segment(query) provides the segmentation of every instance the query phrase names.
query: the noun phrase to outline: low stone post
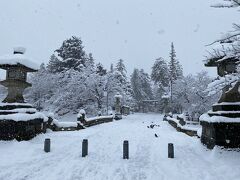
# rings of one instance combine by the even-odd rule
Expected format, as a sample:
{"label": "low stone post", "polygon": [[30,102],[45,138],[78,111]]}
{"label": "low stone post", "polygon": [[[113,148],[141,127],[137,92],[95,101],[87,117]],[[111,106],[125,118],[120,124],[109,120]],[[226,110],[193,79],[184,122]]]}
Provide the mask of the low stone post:
{"label": "low stone post", "polygon": [[128,141],[124,141],[123,146],[123,159],[129,159],[129,142]]}
{"label": "low stone post", "polygon": [[49,139],[45,139],[44,146],[44,151],[47,153],[51,152],[50,151],[51,144],[51,140]]}
{"label": "low stone post", "polygon": [[168,146],[168,158],[174,158],[174,145],[171,143],[169,143]]}
{"label": "low stone post", "polygon": [[86,139],[84,139],[82,143],[82,157],[86,157],[88,154],[88,140]]}

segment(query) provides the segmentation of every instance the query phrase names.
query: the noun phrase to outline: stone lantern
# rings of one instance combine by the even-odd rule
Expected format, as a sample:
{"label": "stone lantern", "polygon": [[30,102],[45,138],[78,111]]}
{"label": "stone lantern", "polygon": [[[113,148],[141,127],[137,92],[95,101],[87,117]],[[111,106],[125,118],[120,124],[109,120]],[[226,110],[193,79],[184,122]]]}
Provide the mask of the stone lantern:
{"label": "stone lantern", "polygon": [[121,93],[117,93],[115,96],[115,120],[119,120],[122,119],[121,107],[121,103],[122,95],[119,94]]}
{"label": "stone lantern", "polygon": [[[36,67],[32,67],[32,66],[27,64],[26,59],[24,64],[21,64],[21,62],[20,57],[24,55],[26,49],[22,48],[15,48],[14,51],[14,56],[7,58],[6,56],[4,59],[5,62],[0,63],[0,68],[6,70],[6,80],[0,82],[1,85],[5,86],[8,90],[8,94],[4,101],[2,102],[7,103],[24,103],[23,93],[26,88],[31,87],[31,84],[27,82],[27,73],[30,72],[35,72],[37,71]],[[18,63],[17,61],[18,57],[20,61]],[[24,59],[21,60],[24,62]],[[6,61],[9,60],[9,62]]]}
{"label": "stone lantern", "polygon": [[[240,87],[240,82],[237,82],[233,88],[226,86],[223,90],[222,96],[218,102],[212,106],[212,110],[205,114],[200,117],[200,122],[202,126],[202,131],[201,142],[206,145],[210,149],[214,148],[215,145],[222,146],[229,148],[240,148],[240,91],[239,93]],[[239,60],[231,58],[226,58],[222,61],[219,61],[219,59],[210,59],[204,66],[211,67],[218,67],[218,76],[224,76],[224,75],[236,72],[237,63]]]}
{"label": "stone lantern", "polygon": [[8,91],[7,97],[3,101],[0,105],[0,140],[9,140],[13,139],[22,140],[28,140],[32,138],[36,135],[40,133],[45,132],[45,127],[47,119],[42,113],[37,112],[37,110],[30,104],[25,103],[23,96],[23,93],[26,88],[31,87],[31,84],[27,82],[27,72],[37,72],[38,66],[25,56],[25,48],[19,47],[14,49],[13,54],[0,57],[0,68],[6,70],[6,80],[1,81],[0,84],[6,87]]}

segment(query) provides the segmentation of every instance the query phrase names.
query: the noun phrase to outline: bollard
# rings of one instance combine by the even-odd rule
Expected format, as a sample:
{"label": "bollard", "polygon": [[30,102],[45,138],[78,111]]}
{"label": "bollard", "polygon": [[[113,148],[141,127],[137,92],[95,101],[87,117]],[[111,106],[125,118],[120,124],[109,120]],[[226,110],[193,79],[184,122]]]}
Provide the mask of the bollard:
{"label": "bollard", "polygon": [[46,153],[50,152],[50,146],[51,142],[50,139],[45,139],[44,146],[44,150]]}
{"label": "bollard", "polygon": [[174,158],[174,145],[171,143],[169,143],[168,146],[168,158]]}
{"label": "bollard", "polygon": [[128,141],[124,141],[123,146],[123,159],[129,159],[129,142]]}
{"label": "bollard", "polygon": [[86,139],[84,139],[82,143],[82,157],[86,157],[88,154],[88,140]]}

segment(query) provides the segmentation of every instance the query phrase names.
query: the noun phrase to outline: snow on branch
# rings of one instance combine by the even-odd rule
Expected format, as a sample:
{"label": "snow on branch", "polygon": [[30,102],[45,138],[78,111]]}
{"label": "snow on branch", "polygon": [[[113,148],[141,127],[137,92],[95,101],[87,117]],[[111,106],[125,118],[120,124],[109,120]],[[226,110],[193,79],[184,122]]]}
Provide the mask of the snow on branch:
{"label": "snow on branch", "polygon": [[226,2],[221,3],[217,3],[212,5],[212,7],[219,8],[232,8],[239,7],[240,5],[240,0],[223,0]]}

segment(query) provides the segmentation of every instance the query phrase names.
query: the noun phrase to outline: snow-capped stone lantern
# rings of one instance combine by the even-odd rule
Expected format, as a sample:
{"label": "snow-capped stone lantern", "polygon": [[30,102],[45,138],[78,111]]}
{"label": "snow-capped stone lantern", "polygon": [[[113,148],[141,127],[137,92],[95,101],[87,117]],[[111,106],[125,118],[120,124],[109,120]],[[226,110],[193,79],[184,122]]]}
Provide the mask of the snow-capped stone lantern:
{"label": "snow-capped stone lantern", "polygon": [[47,119],[42,113],[37,112],[37,110],[30,104],[25,103],[23,96],[23,92],[27,87],[31,87],[31,84],[27,82],[27,72],[37,72],[38,66],[30,60],[24,55],[25,51],[25,48],[19,47],[14,49],[13,54],[0,57],[0,68],[6,70],[6,80],[1,81],[0,84],[6,87],[8,91],[8,95],[7,96],[0,105],[0,140],[9,140],[13,139],[22,140],[28,140],[32,138],[36,135],[40,133],[45,132],[45,128]]}
{"label": "snow-capped stone lantern", "polygon": [[25,48],[14,48],[14,51],[12,56],[7,56],[1,57],[0,62],[0,68],[6,70],[6,80],[0,82],[1,85],[5,86],[8,90],[8,94],[4,101],[2,102],[7,103],[24,103],[23,93],[26,88],[31,87],[31,84],[27,82],[27,73],[30,72],[36,72],[37,68],[30,63],[28,62],[31,62],[24,58]]}
{"label": "snow-capped stone lantern", "polygon": [[121,93],[117,93],[114,97],[115,97],[115,120],[118,120],[122,119],[121,108],[121,103],[122,95],[119,94]]}
{"label": "snow-capped stone lantern", "polygon": [[[240,87],[240,82],[237,82],[233,88],[226,86],[223,90],[222,96],[218,102],[212,106],[212,110],[205,114],[200,117],[200,121],[202,126],[202,131],[201,142],[211,149],[216,145],[221,146],[228,148],[239,148],[240,146]],[[209,59],[205,66],[210,67],[214,67],[214,66],[218,68],[218,75],[221,76],[232,73],[236,72],[237,63],[239,60],[231,58],[223,58],[222,61],[220,56],[219,58]]]}

